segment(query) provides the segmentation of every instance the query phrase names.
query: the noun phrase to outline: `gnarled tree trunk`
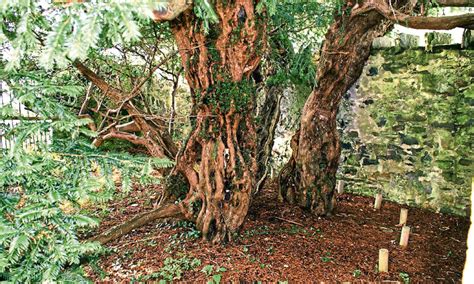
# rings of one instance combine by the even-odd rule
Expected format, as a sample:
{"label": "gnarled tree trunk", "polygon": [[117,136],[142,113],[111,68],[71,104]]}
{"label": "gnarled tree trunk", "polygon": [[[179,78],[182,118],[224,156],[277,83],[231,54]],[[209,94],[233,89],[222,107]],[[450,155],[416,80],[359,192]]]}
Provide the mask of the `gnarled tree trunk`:
{"label": "gnarled tree trunk", "polygon": [[[417,1],[408,1],[402,0],[395,2],[380,0],[373,1],[358,1],[356,5],[353,1],[346,1],[346,5],[340,9],[341,14],[336,16],[335,21],[327,33],[321,52],[321,58],[318,65],[317,80],[318,85],[307,100],[302,115],[299,132],[293,138],[292,145],[293,153],[291,159],[279,175],[281,197],[291,202],[296,202],[301,206],[319,215],[325,215],[330,214],[333,208],[333,195],[335,183],[335,177],[339,161],[340,153],[339,139],[336,127],[336,116],[340,100],[343,95],[359,77],[368,58],[373,39],[386,33],[395,22],[405,26],[420,29],[451,29],[455,27],[463,27],[468,28],[474,26],[474,18],[472,14],[441,17],[426,17],[421,6],[421,16],[412,16],[413,12],[418,13]],[[447,0],[442,2],[443,6],[457,6],[461,4],[456,1]],[[467,2],[463,2],[462,6],[469,6]]]}
{"label": "gnarled tree trunk", "polygon": [[264,25],[260,15],[255,12],[256,1],[248,0],[238,1],[216,1],[215,9],[220,21],[211,25],[207,34],[201,21],[190,10],[184,13],[172,23],[172,29],[179,48],[187,80],[194,95],[193,99],[195,114],[193,129],[182,151],[178,153],[176,170],[185,177],[189,186],[189,190],[183,202],[183,207],[188,218],[194,220],[205,238],[215,243],[229,240],[240,227],[246,216],[250,205],[252,190],[255,186],[257,166],[256,159],[256,133],[252,111],[255,103],[255,90],[251,75],[259,63],[264,41]]}
{"label": "gnarled tree trunk", "polygon": [[279,178],[281,197],[292,203],[296,203],[318,215],[325,215],[330,214],[333,208],[333,196],[340,153],[339,138],[336,126],[336,116],[340,101],[345,92],[354,84],[359,77],[369,55],[371,44],[374,38],[383,35],[387,30],[392,25],[374,10],[362,15],[352,16],[344,12],[337,16],[326,35],[321,51],[317,75],[317,86],[307,100],[303,110],[299,130],[292,139],[292,156],[281,172]]}
{"label": "gnarled tree trunk", "polygon": [[[296,202],[301,206],[319,215],[325,215],[330,214],[333,208],[335,180],[340,154],[339,138],[336,127],[336,116],[340,101],[343,95],[358,79],[368,58],[373,39],[386,33],[395,22],[405,26],[420,29],[451,29],[455,27],[463,27],[468,28],[474,26],[474,17],[470,14],[441,17],[426,17],[421,7],[421,16],[411,16],[419,8],[416,1],[407,1],[389,2],[382,0],[374,1],[346,1],[346,5],[340,9],[341,14],[337,15],[327,34],[321,50],[320,61],[318,65],[317,80],[318,85],[306,101],[302,114],[299,132],[293,137],[292,144],[293,153],[291,158],[280,174],[279,179],[281,197],[291,202]],[[443,6],[456,5],[456,1],[447,1],[443,2]]]}

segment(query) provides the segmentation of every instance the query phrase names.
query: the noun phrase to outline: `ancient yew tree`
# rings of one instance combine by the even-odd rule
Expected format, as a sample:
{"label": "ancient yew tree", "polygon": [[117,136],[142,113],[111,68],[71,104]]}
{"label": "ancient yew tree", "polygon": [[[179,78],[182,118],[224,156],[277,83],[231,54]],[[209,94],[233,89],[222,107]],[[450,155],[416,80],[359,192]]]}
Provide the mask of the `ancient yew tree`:
{"label": "ancient yew tree", "polygon": [[252,191],[255,185],[256,161],[256,131],[252,112],[255,102],[255,90],[251,75],[258,66],[265,42],[265,25],[261,14],[256,13],[256,1],[244,0],[240,1],[218,1],[215,6],[218,22],[210,26],[208,33],[192,11],[185,12],[172,23],[172,28],[181,56],[186,78],[193,93],[194,109],[193,129],[182,151],[178,154],[176,170],[185,176],[189,185],[189,190],[182,206],[188,216],[196,221],[196,225],[206,238],[216,242],[230,239],[242,224],[250,206]]}
{"label": "ancient yew tree", "polygon": [[[348,0],[335,15],[335,19],[328,31],[320,51],[320,56],[316,78],[317,86],[308,98],[303,110],[299,129],[292,139],[291,146],[293,151],[292,156],[281,172],[279,178],[281,196],[291,203],[296,203],[319,215],[326,215],[331,213],[334,205],[334,190],[340,154],[339,136],[336,126],[336,116],[341,98],[359,78],[369,54],[373,39],[383,35],[396,23],[412,28],[423,29],[451,29],[456,27],[473,28],[474,24],[474,14],[468,14],[456,16],[436,17],[426,17],[428,5],[435,5],[430,3],[419,3],[411,1],[399,1],[393,4],[383,0],[378,1],[361,1],[357,3]],[[472,1],[462,1],[463,5],[456,1],[447,0],[437,3],[442,6],[472,6]]]}

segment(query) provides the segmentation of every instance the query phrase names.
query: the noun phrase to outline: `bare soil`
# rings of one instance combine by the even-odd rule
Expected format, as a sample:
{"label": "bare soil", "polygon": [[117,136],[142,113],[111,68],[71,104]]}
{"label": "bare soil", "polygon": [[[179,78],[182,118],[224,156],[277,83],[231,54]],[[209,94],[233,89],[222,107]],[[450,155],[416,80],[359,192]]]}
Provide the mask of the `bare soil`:
{"label": "bare soil", "polygon": [[[211,277],[200,270],[205,266],[224,267],[227,271],[221,272],[222,282],[239,281],[248,282],[257,281],[268,282],[287,281],[291,282],[342,281],[402,281],[408,279],[412,282],[460,282],[465,258],[467,233],[470,221],[466,218],[440,214],[417,208],[409,208],[408,223],[412,230],[408,247],[402,250],[398,245],[401,228],[397,226],[401,205],[391,202],[384,201],[381,210],[375,211],[373,207],[374,198],[344,194],[337,197],[337,208],[332,217],[318,218],[294,206],[277,202],[275,187],[268,187],[255,200],[240,234],[236,241],[230,244],[214,246],[201,239],[193,229],[183,223],[170,220],[157,224],[148,225],[106,245],[112,250],[85,268],[87,273],[95,282],[127,282],[159,271],[167,257],[179,258],[184,256],[201,260],[201,265],[185,272],[178,280],[189,282],[207,282]],[[101,225],[100,231],[122,222],[140,212],[151,209],[155,200],[159,195],[160,187],[150,187],[135,190],[132,196],[111,205],[110,212]],[[389,250],[389,273],[377,274],[378,252],[382,247]]]}

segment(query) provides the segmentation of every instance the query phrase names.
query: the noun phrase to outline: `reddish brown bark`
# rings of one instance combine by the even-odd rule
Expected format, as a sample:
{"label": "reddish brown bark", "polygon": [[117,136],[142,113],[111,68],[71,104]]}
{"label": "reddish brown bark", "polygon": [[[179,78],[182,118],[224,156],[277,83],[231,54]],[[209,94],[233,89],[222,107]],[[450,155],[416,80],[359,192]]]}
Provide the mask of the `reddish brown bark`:
{"label": "reddish brown bark", "polygon": [[439,6],[448,7],[474,7],[474,0],[434,0],[432,1],[434,5],[434,6],[439,5]]}
{"label": "reddish brown bark", "polygon": [[[142,214],[94,238],[102,243],[106,242],[150,221],[171,216],[194,221],[206,240],[217,243],[229,240],[238,231],[245,219],[252,199],[252,191],[255,187],[257,167],[256,158],[256,133],[253,114],[255,102],[255,92],[254,83],[250,77],[259,64],[265,41],[265,26],[262,18],[264,14],[256,14],[255,7],[258,1],[246,0],[224,2],[217,1],[215,9],[220,21],[211,26],[209,32],[205,32],[203,24],[190,10],[184,12],[170,24],[181,55],[186,78],[193,94],[193,129],[182,150],[178,153],[175,168],[170,176],[175,180],[179,180],[178,176],[183,176],[189,188],[183,201],[175,205],[166,205],[167,200],[156,210]],[[174,193],[167,191],[164,199]]]}
{"label": "reddish brown bark", "polygon": [[264,40],[264,28],[261,15],[257,15],[255,9],[256,1],[242,0],[238,1],[217,1],[215,9],[220,21],[211,26],[207,35],[200,20],[190,11],[186,11],[172,23],[172,30],[179,48],[187,80],[195,96],[193,98],[195,114],[194,127],[182,151],[178,154],[176,170],[187,179],[189,190],[183,204],[187,209],[186,216],[194,221],[205,238],[215,243],[229,240],[243,223],[250,205],[252,190],[255,186],[256,160],[256,134],[252,111],[255,101],[255,93],[250,76],[259,63]]}

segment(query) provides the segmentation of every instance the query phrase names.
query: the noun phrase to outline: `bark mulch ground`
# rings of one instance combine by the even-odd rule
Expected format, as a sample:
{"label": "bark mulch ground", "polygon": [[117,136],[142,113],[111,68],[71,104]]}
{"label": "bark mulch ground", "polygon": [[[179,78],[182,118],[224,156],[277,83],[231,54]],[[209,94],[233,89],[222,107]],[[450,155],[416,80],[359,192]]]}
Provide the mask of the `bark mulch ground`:
{"label": "bark mulch ground", "polygon": [[[164,265],[165,258],[182,259],[181,264],[169,265],[166,273],[175,273],[182,268],[182,275],[177,277],[180,281],[195,282],[207,282],[215,275],[222,277],[222,282],[237,281],[249,282],[254,281],[270,282],[285,281],[293,282],[340,281],[380,281],[389,280],[402,282],[408,279],[412,282],[460,282],[465,258],[467,233],[469,228],[469,219],[440,214],[417,208],[409,208],[408,223],[412,231],[407,249],[401,249],[398,244],[401,228],[397,226],[401,205],[384,201],[381,211],[373,211],[373,198],[344,194],[337,197],[337,208],[333,216],[325,218],[315,217],[297,207],[276,202],[276,189],[268,187],[254,202],[238,239],[231,244],[214,246],[202,240],[188,223],[170,220],[145,226],[108,244],[109,252],[86,267],[87,274],[96,282],[128,282],[132,280],[160,280],[158,273]],[[140,212],[151,209],[160,189],[156,188],[138,189],[128,198],[113,204],[101,226],[101,231],[121,222]],[[389,250],[389,273],[377,274],[378,251],[383,247]],[[191,259],[199,259],[195,266],[185,267]],[[212,270],[208,273],[200,271],[207,266],[212,264]]]}

